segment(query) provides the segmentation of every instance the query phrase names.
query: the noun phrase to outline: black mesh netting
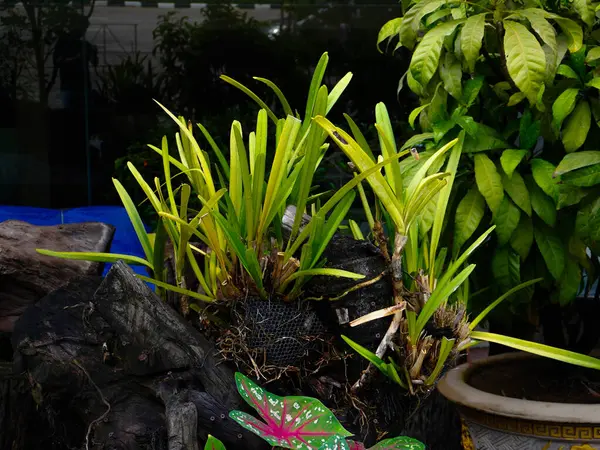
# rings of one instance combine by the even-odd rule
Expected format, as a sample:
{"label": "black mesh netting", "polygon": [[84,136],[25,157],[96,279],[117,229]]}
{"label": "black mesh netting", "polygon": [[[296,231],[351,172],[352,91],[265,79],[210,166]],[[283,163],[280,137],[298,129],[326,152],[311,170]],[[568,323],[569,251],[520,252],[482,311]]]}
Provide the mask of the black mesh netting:
{"label": "black mesh netting", "polygon": [[305,355],[315,342],[315,338],[324,333],[326,328],[306,302],[297,302],[287,303],[250,298],[244,304],[241,319],[246,332],[247,345],[254,349],[261,349],[265,352],[267,363],[279,366],[289,366],[297,364]]}

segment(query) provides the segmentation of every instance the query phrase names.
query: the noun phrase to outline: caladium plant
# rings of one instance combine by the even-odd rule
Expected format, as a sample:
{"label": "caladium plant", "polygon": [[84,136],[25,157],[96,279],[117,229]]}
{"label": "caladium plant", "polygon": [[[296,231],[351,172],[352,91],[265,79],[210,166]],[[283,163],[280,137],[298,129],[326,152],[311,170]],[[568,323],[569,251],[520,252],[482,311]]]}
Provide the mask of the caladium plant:
{"label": "caladium plant", "polygon": [[[367,450],[362,443],[345,439],[353,434],[345,429],[330,410],[318,400],[310,397],[296,396],[281,397],[268,392],[241,373],[236,373],[235,377],[238,391],[247,403],[259,413],[262,421],[242,411],[230,411],[230,417],[243,427],[264,439],[271,445],[291,449],[326,450]],[[420,441],[405,437],[396,437],[379,442],[368,450],[426,450],[424,446]]]}

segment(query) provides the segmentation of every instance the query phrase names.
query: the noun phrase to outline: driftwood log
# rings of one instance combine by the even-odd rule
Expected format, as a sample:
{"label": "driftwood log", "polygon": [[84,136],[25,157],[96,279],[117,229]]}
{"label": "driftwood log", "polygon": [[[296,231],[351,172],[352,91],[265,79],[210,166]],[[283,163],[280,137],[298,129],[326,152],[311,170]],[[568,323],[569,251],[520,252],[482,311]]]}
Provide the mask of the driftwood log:
{"label": "driftwood log", "polygon": [[[15,326],[12,341],[15,351],[15,370],[28,380],[31,394],[45,419],[52,427],[53,437],[44,443],[47,448],[123,449],[148,449],[189,450],[202,448],[209,433],[219,438],[231,449],[260,449],[269,447],[261,439],[245,431],[227,416],[231,409],[242,409],[242,400],[236,389],[233,371],[216,359],[213,345],[171,308],[162,301],[122,263],[116,263],[104,280],[87,277],[78,279],[49,295],[25,312]],[[0,429],[9,429],[18,419],[14,404],[11,412],[0,416]],[[24,449],[32,446],[11,447],[12,441],[0,448]]]}
{"label": "driftwood log", "polygon": [[44,256],[36,252],[37,248],[59,251],[105,252],[109,250],[115,230],[113,226],[101,223],[87,223],[50,226],[36,226],[20,221],[11,220],[0,223],[0,332],[11,332],[16,321],[26,308],[54,290],[65,285],[72,279],[86,275],[100,275],[103,267],[101,263],[60,259]]}

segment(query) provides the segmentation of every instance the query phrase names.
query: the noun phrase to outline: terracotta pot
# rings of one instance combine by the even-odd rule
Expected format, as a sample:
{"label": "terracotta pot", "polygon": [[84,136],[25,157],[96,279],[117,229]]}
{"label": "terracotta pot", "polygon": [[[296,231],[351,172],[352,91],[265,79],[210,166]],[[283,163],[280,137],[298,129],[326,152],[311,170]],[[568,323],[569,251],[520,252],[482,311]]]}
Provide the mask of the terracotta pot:
{"label": "terracotta pot", "polygon": [[[510,364],[516,367],[524,363],[531,364],[535,357],[524,353],[508,353],[461,365],[448,372],[438,384],[438,389],[442,395],[457,405],[462,419],[467,426],[471,441],[464,446],[478,450],[600,450],[600,404],[561,403],[526,400],[488,393],[469,385],[475,382],[478,372],[484,367],[489,370],[491,366],[498,369],[503,365]],[[519,383],[519,377],[511,379],[511,389],[515,389],[514,383]]]}

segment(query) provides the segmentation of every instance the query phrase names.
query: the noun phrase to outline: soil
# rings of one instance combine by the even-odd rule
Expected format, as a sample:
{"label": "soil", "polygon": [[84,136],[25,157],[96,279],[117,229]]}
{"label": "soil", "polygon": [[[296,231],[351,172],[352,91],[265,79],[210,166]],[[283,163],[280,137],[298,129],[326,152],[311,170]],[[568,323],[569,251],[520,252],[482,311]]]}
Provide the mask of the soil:
{"label": "soil", "polygon": [[528,360],[510,361],[482,367],[473,371],[468,382],[472,387],[492,394],[515,398],[528,400],[561,403],[600,404],[600,371],[582,368],[542,358],[535,358]]}

